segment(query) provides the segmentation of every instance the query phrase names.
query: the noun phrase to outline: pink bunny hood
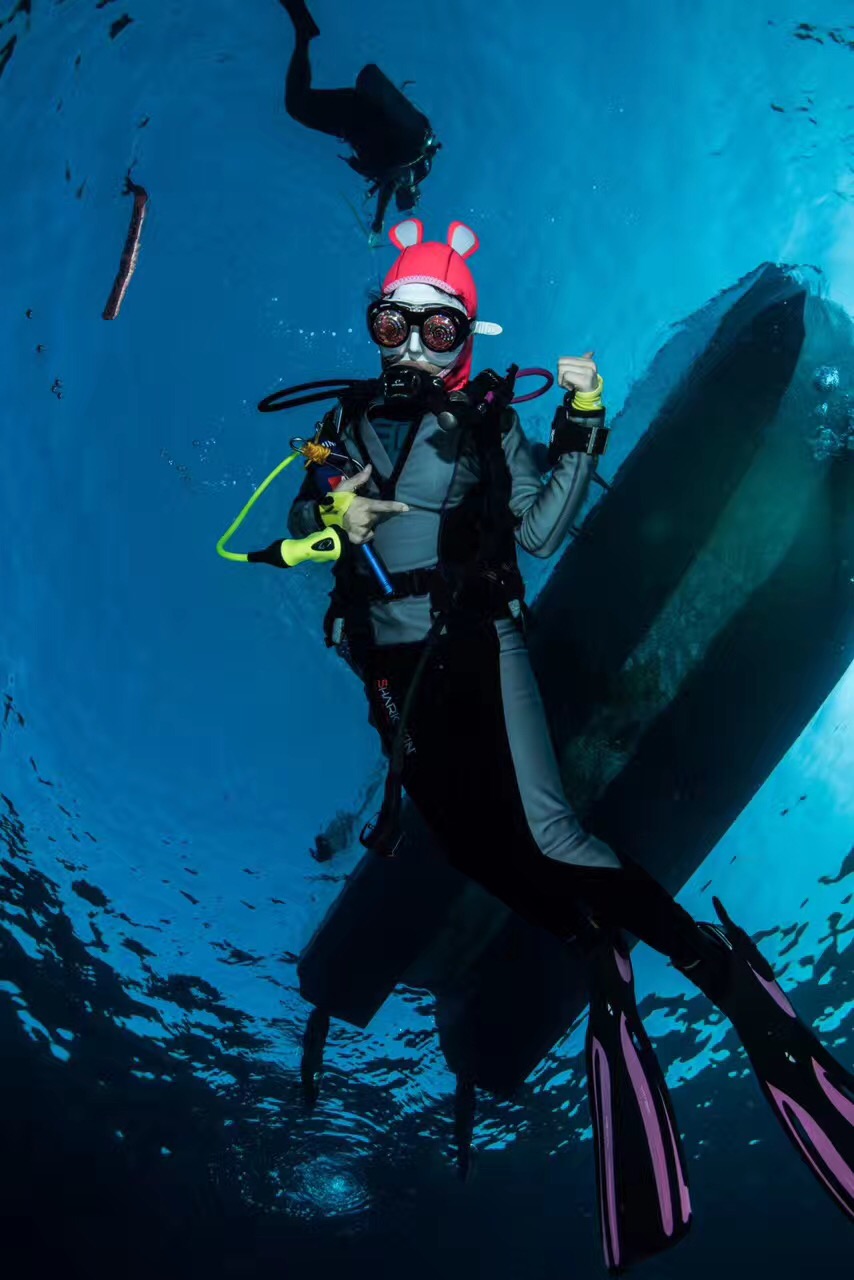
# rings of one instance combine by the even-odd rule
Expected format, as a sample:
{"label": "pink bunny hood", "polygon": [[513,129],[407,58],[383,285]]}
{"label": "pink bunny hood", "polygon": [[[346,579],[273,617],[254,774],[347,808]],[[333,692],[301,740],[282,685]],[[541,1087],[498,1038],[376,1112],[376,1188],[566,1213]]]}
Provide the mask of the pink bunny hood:
{"label": "pink bunny hood", "polygon": [[[419,219],[410,218],[396,225],[388,234],[392,242],[402,252],[384,279],[383,294],[388,295],[404,284],[426,284],[456,297],[470,319],[476,319],[478,298],[476,283],[466,260],[476,252],[479,246],[479,239],[473,231],[461,222],[453,222],[449,227],[445,243],[424,241],[424,228]],[[473,332],[464,345],[457,361],[446,371],[445,380],[449,390],[460,390],[471,378],[474,333],[495,334],[502,332],[500,326],[478,321],[473,327]]]}

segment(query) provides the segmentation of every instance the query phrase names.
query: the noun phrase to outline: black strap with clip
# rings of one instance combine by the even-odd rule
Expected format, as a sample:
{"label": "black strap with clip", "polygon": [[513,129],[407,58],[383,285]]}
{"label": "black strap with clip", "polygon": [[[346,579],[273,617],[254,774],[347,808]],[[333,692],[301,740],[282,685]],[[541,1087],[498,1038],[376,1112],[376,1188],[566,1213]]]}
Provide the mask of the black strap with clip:
{"label": "black strap with clip", "polygon": [[581,453],[595,457],[601,456],[606,450],[610,430],[605,425],[605,409],[583,410],[571,407],[572,393],[567,393],[562,404],[556,409],[552,424],[548,452],[548,466],[553,469],[564,454]]}

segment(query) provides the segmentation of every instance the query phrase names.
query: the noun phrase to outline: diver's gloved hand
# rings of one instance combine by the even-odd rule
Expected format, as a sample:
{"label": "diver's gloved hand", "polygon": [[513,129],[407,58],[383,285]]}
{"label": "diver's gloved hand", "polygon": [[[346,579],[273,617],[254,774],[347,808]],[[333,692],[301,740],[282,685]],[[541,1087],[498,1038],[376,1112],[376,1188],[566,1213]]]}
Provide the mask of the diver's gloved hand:
{"label": "diver's gloved hand", "polygon": [[[410,508],[402,502],[366,498],[356,495],[352,499],[341,520],[341,524],[353,545],[362,545],[373,540],[375,526],[380,522],[394,515],[408,512]],[[335,493],[353,492],[368,482],[372,471],[370,464],[354,476],[346,478],[337,486]]]}
{"label": "diver's gloved hand", "polygon": [[602,400],[604,383],[593,358],[594,353],[590,351],[579,357],[561,357],[558,363],[558,383],[566,392],[562,404],[556,411],[553,419],[547,455],[547,467],[552,470],[563,456],[582,454],[595,458],[605,452],[609,433],[605,423],[606,412]]}
{"label": "diver's gloved hand", "polygon": [[581,357],[561,357],[558,362],[558,385],[573,393],[572,408],[584,411],[593,411],[602,409],[602,391],[605,383],[598,372],[597,366],[593,358],[595,352],[589,351]]}

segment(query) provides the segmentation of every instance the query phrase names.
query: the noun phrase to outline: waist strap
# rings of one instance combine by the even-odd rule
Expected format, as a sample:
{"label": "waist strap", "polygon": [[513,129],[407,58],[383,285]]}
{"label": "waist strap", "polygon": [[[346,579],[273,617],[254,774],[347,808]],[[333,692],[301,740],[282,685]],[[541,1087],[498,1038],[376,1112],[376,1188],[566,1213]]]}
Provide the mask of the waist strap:
{"label": "waist strap", "polygon": [[423,596],[431,593],[436,572],[438,566],[434,565],[429,567],[387,574],[394,591],[392,596],[385,595],[373,580],[364,587],[369,600],[386,600],[401,599],[414,596]]}
{"label": "waist strap", "polygon": [[485,619],[512,618],[525,626],[529,612],[524,602],[524,585],[517,568],[507,581],[492,573],[471,578],[462,594],[455,590],[452,582],[442,573],[439,565],[387,574],[394,590],[390,597],[367,575],[360,578],[357,591],[347,590],[338,581],[330,594],[331,602],[324,619],[324,633],[327,646],[338,646],[346,629],[350,648],[354,650],[373,645],[373,629],[369,619],[369,608],[376,600],[385,603],[420,596],[429,596],[431,617],[474,616]]}

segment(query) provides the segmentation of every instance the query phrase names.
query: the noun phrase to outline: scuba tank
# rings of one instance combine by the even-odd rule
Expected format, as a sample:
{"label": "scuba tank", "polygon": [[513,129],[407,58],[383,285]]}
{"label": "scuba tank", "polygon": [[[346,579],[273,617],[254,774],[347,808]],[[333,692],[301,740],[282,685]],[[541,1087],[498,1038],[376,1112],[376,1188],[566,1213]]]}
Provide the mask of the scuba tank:
{"label": "scuba tank", "polygon": [[397,139],[413,141],[417,150],[430,130],[430,122],[394,83],[374,64],[367,64],[358,74],[355,87],[358,93],[370,101],[381,115],[389,131]]}

